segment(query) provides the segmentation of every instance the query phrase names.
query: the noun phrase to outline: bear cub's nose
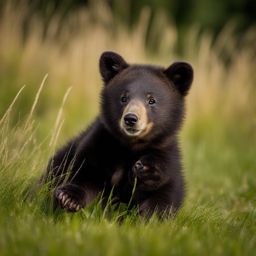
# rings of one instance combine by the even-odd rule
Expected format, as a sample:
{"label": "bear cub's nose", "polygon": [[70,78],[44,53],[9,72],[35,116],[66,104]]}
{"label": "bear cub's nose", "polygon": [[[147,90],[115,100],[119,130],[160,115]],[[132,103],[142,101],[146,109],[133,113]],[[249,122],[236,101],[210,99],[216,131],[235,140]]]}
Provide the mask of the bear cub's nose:
{"label": "bear cub's nose", "polygon": [[128,115],[127,113],[124,117],[124,121],[126,125],[132,127],[137,123],[138,119],[138,118],[135,114],[129,113]]}

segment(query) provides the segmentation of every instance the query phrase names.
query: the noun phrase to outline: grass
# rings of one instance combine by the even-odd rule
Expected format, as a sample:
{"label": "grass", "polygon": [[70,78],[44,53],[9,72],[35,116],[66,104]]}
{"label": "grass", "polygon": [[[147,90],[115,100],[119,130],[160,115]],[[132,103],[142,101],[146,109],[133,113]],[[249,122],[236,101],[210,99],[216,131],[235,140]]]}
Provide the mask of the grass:
{"label": "grass", "polygon": [[[41,27],[37,19],[30,29],[27,41],[23,42],[20,24],[26,11],[25,7],[15,10],[8,5],[1,18],[0,37],[0,83],[1,91],[0,113],[0,255],[207,255],[253,255],[256,248],[256,181],[255,177],[256,165],[256,145],[255,60],[253,52],[248,42],[256,35],[254,29],[245,35],[243,44],[236,50],[232,31],[228,26],[213,45],[210,36],[205,34],[199,39],[194,28],[188,36],[188,48],[184,57],[192,63],[195,69],[195,80],[190,94],[187,99],[187,118],[180,137],[184,161],[184,171],[187,184],[187,196],[183,207],[176,218],[160,222],[154,218],[146,223],[133,213],[127,213],[124,208],[117,212],[105,212],[96,204],[76,214],[59,213],[54,215],[49,208],[47,192],[42,190],[28,197],[35,181],[42,173],[49,157],[56,148],[89,123],[98,111],[98,96],[101,84],[97,64],[99,54],[104,50],[109,49],[119,51],[130,61],[156,63],[167,65],[177,57],[173,51],[176,35],[175,28],[165,24],[163,19],[159,19],[156,28],[162,28],[163,33],[157,34],[162,49],[154,54],[146,52],[144,48],[144,37],[147,26],[148,9],[142,13],[141,20],[135,30],[129,32],[123,28],[116,28],[115,36],[109,33],[108,25],[113,23],[112,17],[103,4],[97,23],[91,21],[91,16],[97,17],[97,8],[86,10],[69,19],[62,34],[58,36],[48,34],[43,42],[40,36]],[[233,62],[227,67],[221,57],[222,51],[228,51]],[[124,222],[120,225],[117,218],[120,214],[124,215]],[[58,21],[52,21],[51,30],[53,34]],[[73,31],[74,23],[78,29]]]}
{"label": "grass", "polygon": [[[148,224],[132,214],[126,216],[123,224],[119,224],[115,217],[111,218],[104,216],[102,210],[96,205],[79,213],[73,214],[60,213],[54,215],[48,209],[45,199],[46,195],[42,192],[29,200],[25,200],[27,188],[42,169],[45,164],[46,157],[43,153],[43,145],[41,149],[37,149],[31,140],[22,151],[16,144],[17,155],[11,156],[4,162],[5,166],[1,166],[0,213],[0,255],[127,255],[193,255],[197,254],[226,255],[251,255],[255,249],[256,238],[255,233],[256,229],[255,192],[256,183],[255,176],[255,145],[249,144],[249,138],[244,141],[235,141],[225,133],[221,134],[215,127],[209,135],[206,127],[200,127],[202,134],[199,138],[192,138],[196,134],[191,134],[189,139],[183,141],[185,159],[187,187],[187,198],[184,206],[176,218],[161,223],[153,217]],[[6,143],[10,145],[15,139],[9,130]],[[212,138],[212,134],[216,134],[216,138]]]}

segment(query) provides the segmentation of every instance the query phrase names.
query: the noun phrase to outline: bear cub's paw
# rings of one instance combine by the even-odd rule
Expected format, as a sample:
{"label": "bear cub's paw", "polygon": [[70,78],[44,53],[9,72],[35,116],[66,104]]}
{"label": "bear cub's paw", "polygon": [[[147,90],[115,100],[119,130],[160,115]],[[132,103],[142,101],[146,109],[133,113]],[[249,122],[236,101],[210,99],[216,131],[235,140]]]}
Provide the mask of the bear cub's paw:
{"label": "bear cub's paw", "polygon": [[135,163],[132,170],[133,176],[137,178],[137,182],[138,188],[145,190],[154,190],[158,188],[160,184],[161,176],[159,171],[156,165],[151,161],[145,158],[145,159],[142,158]]}
{"label": "bear cub's paw", "polygon": [[134,164],[133,171],[133,172],[136,177],[140,177],[140,178],[144,176],[147,176],[148,174],[149,166],[143,164],[141,160],[139,160]]}
{"label": "bear cub's paw", "polygon": [[62,208],[69,212],[76,212],[78,211],[85,206],[86,199],[86,195],[84,190],[80,187],[76,185],[71,184],[67,184],[57,188],[55,191],[55,197]]}

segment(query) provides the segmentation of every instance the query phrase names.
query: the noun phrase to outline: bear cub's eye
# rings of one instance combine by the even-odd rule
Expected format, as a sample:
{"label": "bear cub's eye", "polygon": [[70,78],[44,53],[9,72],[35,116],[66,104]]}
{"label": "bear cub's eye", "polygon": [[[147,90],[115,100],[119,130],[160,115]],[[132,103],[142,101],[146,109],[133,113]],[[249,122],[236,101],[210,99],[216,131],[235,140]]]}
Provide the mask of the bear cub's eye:
{"label": "bear cub's eye", "polygon": [[148,104],[152,105],[156,103],[156,100],[152,97],[151,96],[148,100]]}
{"label": "bear cub's eye", "polygon": [[121,96],[120,100],[122,103],[126,103],[128,101],[128,97],[126,96]]}

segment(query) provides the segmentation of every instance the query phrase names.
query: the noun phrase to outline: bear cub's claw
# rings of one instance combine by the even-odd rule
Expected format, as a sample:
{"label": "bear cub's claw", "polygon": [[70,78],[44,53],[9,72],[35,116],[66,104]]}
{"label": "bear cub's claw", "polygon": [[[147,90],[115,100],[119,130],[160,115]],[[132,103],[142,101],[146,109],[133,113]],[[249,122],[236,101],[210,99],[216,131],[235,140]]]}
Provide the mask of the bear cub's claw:
{"label": "bear cub's claw", "polygon": [[81,198],[81,192],[82,190],[70,184],[56,189],[55,194],[55,196],[61,207],[67,211],[72,212],[76,212],[80,210],[80,209],[84,207],[84,194],[82,193],[83,196]]}
{"label": "bear cub's claw", "polygon": [[56,196],[58,200],[62,207],[63,208],[68,211],[75,212],[75,211],[79,211],[81,208],[81,207],[78,202],[77,202],[70,197],[69,196],[68,194],[62,191],[59,191],[59,193],[56,193]]}

